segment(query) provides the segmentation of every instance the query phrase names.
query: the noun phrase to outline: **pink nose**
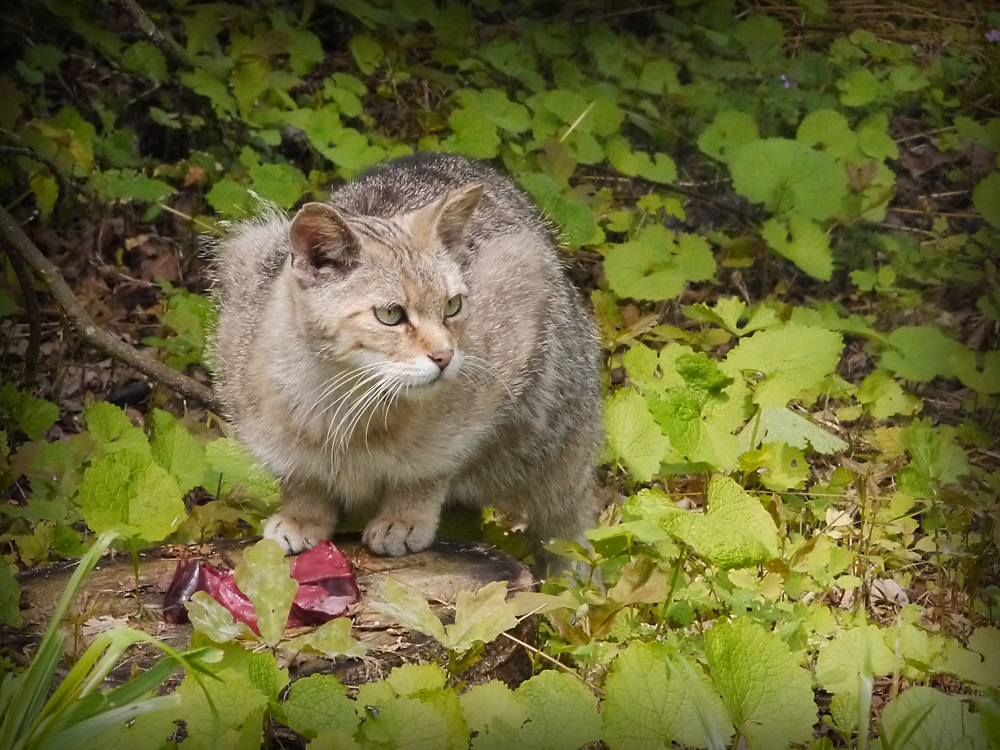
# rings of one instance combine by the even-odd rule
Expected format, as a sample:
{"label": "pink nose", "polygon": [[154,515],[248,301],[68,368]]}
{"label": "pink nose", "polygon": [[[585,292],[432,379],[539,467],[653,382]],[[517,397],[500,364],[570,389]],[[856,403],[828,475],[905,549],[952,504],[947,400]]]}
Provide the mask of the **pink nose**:
{"label": "pink nose", "polygon": [[429,358],[442,370],[446,369],[452,358],[455,350],[451,348],[443,348],[428,354]]}

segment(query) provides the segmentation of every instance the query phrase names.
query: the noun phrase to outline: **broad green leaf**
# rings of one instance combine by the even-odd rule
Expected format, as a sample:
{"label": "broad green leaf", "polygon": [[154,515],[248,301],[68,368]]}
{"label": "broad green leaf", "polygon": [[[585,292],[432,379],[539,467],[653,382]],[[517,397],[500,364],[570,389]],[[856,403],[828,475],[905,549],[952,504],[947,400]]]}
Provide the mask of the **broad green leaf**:
{"label": "broad green leaf", "polygon": [[879,91],[879,82],[871,71],[865,68],[859,68],[842,77],[837,83],[838,87],[841,91],[840,100],[844,106],[857,107],[870,103],[875,99]]}
{"label": "broad green leaf", "polygon": [[661,57],[649,61],[644,64],[635,87],[644,92],[656,95],[676,92],[680,86],[678,78],[679,70],[677,64],[665,58]]}
{"label": "broad green leaf", "polygon": [[839,362],[842,345],[841,336],[835,332],[811,326],[791,324],[758,332],[742,340],[727,356],[722,365],[723,371],[735,377],[742,377],[744,373],[759,373],[764,376],[756,385],[753,401],[761,406],[783,406],[809,389],[815,388],[821,380],[833,371]]}
{"label": "broad green leaf", "polygon": [[714,477],[708,486],[708,509],[707,513],[688,512],[669,516],[664,526],[672,534],[693,548],[696,553],[722,569],[740,568],[761,563],[780,555],[778,532],[774,521],[756,498],[746,492],[729,477]]}
{"label": "broad green leaf", "polygon": [[148,441],[142,430],[134,426],[124,411],[118,407],[106,402],[95,402],[85,409],[83,417],[88,430],[94,438],[102,455],[121,452],[128,452],[151,456]]}
{"label": "broad green leaf", "polygon": [[164,83],[167,79],[167,72],[166,61],[162,53],[151,41],[140,41],[126,48],[122,55],[122,62],[124,66],[133,71],[144,74],[154,82],[160,84]]}
{"label": "broad green leaf", "polygon": [[635,480],[645,482],[650,481],[659,468],[660,463],[670,455],[670,444],[651,415],[644,399],[634,389],[622,389],[605,400],[604,421],[608,443],[614,455],[625,467]]}
{"label": "broad green leaf", "polygon": [[228,86],[204,68],[196,68],[192,71],[180,73],[179,78],[182,83],[196,93],[206,97],[210,100],[213,106],[218,112],[233,116],[237,114],[235,101],[228,91]]}
{"label": "broad green leaf", "polygon": [[0,622],[17,629],[23,627],[23,620],[20,614],[20,587],[14,576],[10,566],[6,561],[0,561]]}
{"label": "broad green leaf", "polygon": [[929,85],[930,81],[918,67],[910,62],[893,67],[889,76],[888,81],[889,86],[896,92],[914,92],[922,89]]}
{"label": "broad green leaf", "polygon": [[965,703],[957,696],[949,695],[929,687],[917,686],[905,690],[884,708],[881,717],[881,739],[885,748],[904,748],[908,750],[941,750],[945,748],[961,748],[965,750],[986,750],[987,742],[979,716],[971,713]]}
{"label": "broad green leaf", "polygon": [[766,209],[775,213],[794,213],[806,218],[823,221],[833,216],[840,208],[841,202],[848,192],[846,173],[833,154],[815,150],[801,142],[777,138],[752,142],[732,149],[729,161],[735,189],[753,202],[763,203]]}
{"label": "broad green leaf", "polygon": [[255,641],[257,637],[246,623],[241,621],[236,621],[232,613],[204,591],[196,591],[185,604],[191,623],[196,631],[203,633],[217,643],[223,643],[240,638]]}
{"label": "broad green leaf", "polygon": [[257,615],[259,630],[264,641],[273,648],[282,640],[291,606],[299,585],[290,575],[290,566],[281,547],[274,540],[264,539],[245,549],[242,563],[235,568],[234,575],[237,586],[250,600]]}
{"label": "broad green leaf", "polygon": [[816,682],[830,693],[847,692],[856,697],[859,692],[859,679],[862,674],[872,677],[877,677],[892,674],[897,666],[896,656],[886,643],[885,632],[873,624],[863,627],[854,627],[846,629],[819,649],[815,673]]}
{"label": "broad green leaf", "polygon": [[951,355],[950,363],[955,374],[963,384],[983,395],[994,395],[1000,393],[1000,351],[988,351],[984,353],[982,369],[977,365],[976,353],[969,349],[964,347]]}
{"label": "broad green leaf", "polygon": [[982,217],[993,227],[1000,228],[1000,172],[992,172],[977,184],[973,192],[973,202]]}
{"label": "broad green leaf", "polygon": [[147,444],[145,453],[127,450],[108,452],[88,467],[78,488],[78,500],[86,523],[96,534],[115,529],[127,537],[137,536],[149,542],[159,541],[176,529],[186,514],[181,492],[172,476],[152,460]]}
{"label": "broad green leaf", "polygon": [[746,472],[757,471],[763,485],[768,489],[779,492],[804,488],[810,474],[810,466],[802,450],[780,442],[765,443],[760,449],[747,451],[740,456],[738,462],[740,469]]}
{"label": "broad green leaf", "polygon": [[423,596],[413,592],[408,588],[391,578],[387,578],[378,584],[377,591],[380,600],[372,603],[372,609],[393,618],[408,628],[431,636],[440,643],[447,643],[448,639],[443,626],[438,618],[432,611],[427,601]]}
{"label": "broad green leaf", "polygon": [[380,44],[370,36],[364,35],[357,35],[350,41],[350,49],[358,68],[364,76],[369,76],[374,73],[384,58],[384,52]]}
{"label": "broad green leaf", "polygon": [[878,112],[868,117],[859,124],[857,128],[858,145],[863,153],[870,158],[881,160],[898,158],[899,154],[898,146],[889,131],[889,118],[885,112]]}
{"label": "broad green leaf", "polygon": [[727,161],[730,154],[736,148],[759,140],[759,133],[756,119],[751,115],[745,112],[733,110],[725,110],[717,114],[711,125],[702,132],[698,139],[698,147],[704,153],[721,161]]}
{"label": "broad green leaf", "polygon": [[528,708],[505,683],[498,680],[491,680],[473,687],[459,696],[460,702],[469,730],[478,734],[472,740],[472,747],[477,750],[498,746],[498,738],[515,736],[528,717]]}
{"label": "broad green leaf", "polygon": [[717,621],[705,638],[709,669],[732,721],[746,740],[750,750],[771,750],[809,741],[812,737],[818,709],[813,699],[812,682],[809,672],[801,667],[789,648],[776,633],[768,631],[745,616],[730,622]]}
{"label": "broad green leaf", "polygon": [[[750,421],[739,434],[741,452],[749,451],[765,443],[776,442],[803,449],[809,446],[816,452],[830,454],[845,450],[849,446],[846,442],[803,416],[784,407],[772,406],[761,407],[759,419]],[[751,446],[751,439],[755,434],[756,439]]]}
{"label": "broad green leaf", "polygon": [[898,477],[901,488],[908,493],[927,498],[934,496],[938,484],[953,484],[969,472],[968,454],[955,442],[955,429],[947,426],[935,426],[930,419],[917,419],[903,430],[900,440],[903,447],[910,456],[910,463],[899,472]]}
{"label": "broad green leaf", "polygon": [[447,120],[455,134],[443,140],[442,145],[449,150],[477,159],[488,159],[496,157],[500,143],[500,137],[497,131],[497,126],[480,109],[462,109],[454,110]]}
{"label": "broad green leaf", "polygon": [[205,197],[215,210],[225,218],[236,219],[247,219],[254,215],[260,202],[253,197],[245,187],[229,177],[225,177],[217,181]]}
{"label": "broad green leaf", "polygon": [[605,698],[602,705],[603,729],[602,738],[611,750],[657,750],[672,743],[698,748],[719,747],[732,736],[733,728],[727,717],[722,701],[708,677],[688,659],[663,643],[644,643],[633,641],[615,660],[605,685]]}
{"label": "broad green leaf", "polygon": [[858,402],[864,404],[869,414],[878,420],[883,420],[898,414],[911,415],[918,412],[922,406],[922,400],[906,393],[897,379],[884,370],[878,369],[866,377],[858,387],[856,395]]}
{"label": "broad green leaf", "polygon": [[236,490],[252,499],[268,501],[276,500],[279,492],[277,484],[271,475],[252,459],[244,446],[235,439],[223,438],[210,442],[206,447],[206,458],[208,462],[209,471],[201,486],[214,491],[218,488],[221,497],[225,497]]}
{"label": "broad green leaf", "polygon": [[506,600],[507,590],[507,583],[498,581],[482,587],[476,593],[460,591],[455,602],[455,622],[446,627],[447,640],[445,645],[458,652],[464,652],[478,643],[489,643],[498,637],[500,633],[513,629],[518,623],[513,606]]}
{"label": "broad green leaf", "polygon": [[562,230],[562,239],[570,248],[578,248],[584,245],[600,243],[604,240],[604,233],[598,226],[594,216],[594,211],[585,201],[572,193],[568,193],[550,175],[541,173],[529,173],[519,177],[520,183],[533,197],[542,211]]}
{"label": "broad green leaf", "polygon": [[153,414],[153,435],[150,441],[150,448],[153,459],[174,477],[181,492],[186,493],[201,483],[206,469],[205,449],[174,416],[160,409],[154,409]]}
{"label": "broad green leaf", "polygon": [[291,686],[288,696],[280,705],[281,721],[296,732],[308,739],[313,739],[322,732],[339,731],[349,735],[353,734],[359,724],[355,709],[355,703],[347,697],[347,688],[333,675],[315,674],[295,681]]}
{"label": "broad green leaf", "polygon": [[463,89],[457,93],[458,100],[464,108],[476,110],[493,123],[497,127],[512,133],[520,133],[528,130],[531,124],[530,115],[526,107],[518,103],[510,101],[506,92],[500,89],[491,88],[480,91],[473,89]]}
{"label": "broad green leaf", "polygon": [[512,746],[530,750],[575,750],[600,738],[601,724],[597,700],[589,687],[574,677],[561,671],[549,670],[540,673],[522,684],[516,691],[517,697],[527,708],[529,718],[522,727],[517,737],[520,744]]}
{"label": "broad green leaf", "polygon": [[628,142],[624,138],[614,137],[606,145],[607,156],[612,166],[619,172],[628,176],[639,176],[654,182],[669,184],[677,180],[676,166],[673,161],[668,155],[661,153],[655,153],[655,160],[643,152],[634,152]]}
{"label": "broad green leaf", "polygon": [[857,136],[852,132],[847,120],[842,113],[828,108],[810,111],[799,124],[796,137],[798,141],[810,146],[822,145],[824,149],[841,159],[852,158],[857,161],[861,155],[858,149]]}
{"label": "broad green leaf", "polygon": [[11,417],[18,428],[25,433],[30,440],[40,440],[43,433],[51,427],[59,417],[59,408],[54,403],[34,397],[28,393],[22,393],[11,383],[0,381],[0,416]]}
{"label": "broad green leaf", "polygon": [[678,296],[688,282],[704,281],[713,277],[716,269],[715,261],[707,242],[696,235],[684,234],[676,238],[664,225],[650,225],[634,240],[611,247],[605,257],[604,265],[610,287],[621,297],[629,297],[640,300],[664,300]]}
{"label": "broad green leaf", "polygon": [[277,205],[282,208],[289,208],[299,200],[308,185],[305,175],[296,167],[289,164],[279,163],[268,163],[252,166],[249,171],[252,181],[252,190],[262,198]]}
{"label": "broad green leaf", "polygon": [[880,365],[903,379],[924,382],[931,380],[936,377],[948,377],[954,374],[951,357],[961,351],[963,347],[961,343],[944,335],[938,327],[924,325],[922,326],[902,326],[894,329],[888,334],[887,341],[891,348],[883,353]]}
{"label": "broad green leaf", "polygon": [[308,633],[282,642],[280,648],[296,651],[311,650],[321,653],[332,659],[340,657],[355,658],[361,658],[367,651],[367,647],[350,635],[353,624],[348,617],[341,617],[325,623]]}
{"label": "broad green leaf", "polygon": [[816,222],[793,212],[787,219],[771,219],[765,222],[762,228],[762,236],[771,248],[813,277],[826,281],[831,280],[833,269],[833,257],[828,236]]}

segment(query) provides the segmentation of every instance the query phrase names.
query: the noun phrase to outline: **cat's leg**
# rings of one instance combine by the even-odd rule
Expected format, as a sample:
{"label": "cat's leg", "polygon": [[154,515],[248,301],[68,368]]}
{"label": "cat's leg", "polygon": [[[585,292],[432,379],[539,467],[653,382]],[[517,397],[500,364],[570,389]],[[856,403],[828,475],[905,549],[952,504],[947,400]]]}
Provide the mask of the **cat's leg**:
{"label": "cat's leg", "polygon": [[264,528],[264,538],[271,539],[277,542],[287,554],[295,554],[311,548],[321,541],[331,538],[337,521],[337,507],[329,492],[311,483],[289,480],[282,485],[282,508],[268,519]]}
{"label": "cat's leg", "polygon": [[386,556],[400,556],[421,551],[430,546],[434,540],[440,518],[441,510],[445,502],[448,484],[447,480],[435,480],[418,484],[389,488],[377,516],[368,523],[363,535],[363,542],[375,554]]}

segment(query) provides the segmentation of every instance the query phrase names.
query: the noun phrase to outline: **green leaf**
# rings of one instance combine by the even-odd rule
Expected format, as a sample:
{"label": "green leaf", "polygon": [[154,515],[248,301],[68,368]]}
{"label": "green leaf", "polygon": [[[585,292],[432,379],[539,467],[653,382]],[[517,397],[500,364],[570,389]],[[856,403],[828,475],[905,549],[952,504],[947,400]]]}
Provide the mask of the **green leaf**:
{"label": "green leaf", "polygon": [[287,699],[280,705],[282,722],[299,734],[309,739],[315,738],[320,732],[339,731],[349,735],[353,734],[358,725],[359,721],[354,709],[355,703],[347,697],[347,688],[333,675],[315,674],[292,682]]}
{"label": "green leaf", "polygon": [[[535,676],[522,684],[515,693],[519,701],[527,708],[528,718],[516,736],[516,743],[509,746],[526,750],[575,750],[600,738],[601,726],[597,700],[588,686],[569,674],[549,669]],[[506,750],[507,745],[499,744],[491,747]],[[474,750],[479,750],[479,745],[474,745]]]}
{"label": "green leaf", "polygon": [[722,747],[732,735],[733,727],[726,715],[722,701],[708,677],[688,658],[678,655],[674,649],[662,643],[642,643],[633,641],[615,660],[605,685],[605,698],[602,705],[603,739],[611,750],[654,750],[677,743],[686,747]]}
{"label": "green leaf", "polygon": [[708,665],[731,719],[746,740],[750,750],[769,750],[807,742],[812,738],[818,710],[813,698],[812,681],[809,672],[801,667],[789,648],[776,633],[769,632],[745,616],[730,622],[718,622],[705,636]]}
{"label": "green leaf", "polygon": [[206,447],[206,457],[210,470],[201,485],[214,492],[218,486],[220,497],[225,497],[234,492],[238,492],[252,499],[268,501],[276,500],[279,493],[278,485],[270,474],[254,461],[242,444],[235,439],[223,438],[210,442]]}
{"label": "green leaf", "polygon": [[247,219],[254,215],[259,205],[259,201],[252,196],[245,187],[229,177],[225,177],[217,181],[205,197],[215,210],[225,218],[236,219]]}
{"label": "green leaf", "polygon": [[670,444],[651,415],[644,399],[634,389],[621,389],[605,400],[604,421],[607,439],[614,456],[624,465],[634,479],[641,482],[648,482],[658,470],[660,463],[670,455]]}
{"label": "green leaf", "polygon": [[783,406],[809,389],[816,387],[822,379],[832,372],[839,362],[842,345],[841,336],[835,332],[815,327],[792,323],[758,332],[743,339],[728,355],[722,366],[723,371],[735,377],[747,371],[765,376],[757,384],[753,398],[754,402],[762,406]]}
{"label": "green leaf", "polygon": [[898,473],[900,488],[920,497],[933,497],[938,484],[953,484],[969,472],[968,454],[954,441],[955,429],[947,426],[935,427],[930,419],[918,419],[905,428],[900,437],[900,442],[911,458],[910,464]]}
{"label": "green leaf", "polygon": [[426,599],[391,578],[387,578],[378,584],[377,593],[381,600],[372,604],[373,610],[391,617],[410,629],[430,636],[441,643],[447,643],[447,638],[444,627],[438,618],[432,611]]}
{"label": "green leaf", "polygon": [[13,384],[0,381],[0,415],[9,415],[17,426],[31,440],[39,440],[44,432],[53,426],[59,416],[59,407],[48,401],[36,398],[27,393],[20,393]]}
{"label": "green leaf", "polygon": [[860,676],[877,677],[892,674],[897,665],[896,656],[886,643],[885,632],[874,625],[850,628],[842,632],[819,649],[815,674],[816,682],[828,691],[835,694],[845,692],[858,697]]}
{"label": "green leaf", "polygon": [[500,139],[496,125],[479,109],[457,109],[448,117],[448,122],[454,132],[453,136],[445,139],[441,144],[447,149],[476,159],[489,159],[497,156]]}
{"label": "green leaf", "polygon": [[528,718],[528,707],[500,680],[492,680],[472,687],[458,697],[469,729],[477,735],[472,741],[472,747],[476,750],[496,747],[508,737],[516,737],[518,731]]}
{"label": "green leaf", "polygon": [[445,645],[458,652],[464,652],[479,643],[488,643],[498,637],[500,633],[513,629],[518,623],[514,608],[506,599],[507,591],[507,582],[494,582],[480,588],[475,594],[468,591],[460,591],[457,597],[454,622],[446,627],[447,640]]}
{"label": "green leaf", "polygon": [[886,748],[904,748],[908,750],[939,750],[943,748],[961,748],[965,750],[986,750],[987,742],[979,716],[971,713],[965,703],[956,696],[949,695],[929,687],[917,686],[905,690],[884,708],[881,717],[881,738]]}
{"label": "green leaf", "polygon": [[864,404],[869,414],[877,420],[884,420],[897,414],[910,415],[918,412],[922,406],[921,400],[904,392],[902,387],[897,379],[884,370],[878,369],[873,372],[859,385],[856,395],[858,402]]}
{"label": "green leaf", "polygon": [[1000,228],[1000,172],[992,172],[977,184],[973,191],[973,202],[982,217],[993,227]]}
{"label": "green leaf", "polygon": [[96,442],[101,455],[125,452],[151,457],[151,453],[148,441],[142,430],[132,424],[129,418],[122,409],[107,402],[93,402],[83,413],[84,422]]}
{"label": "green leaf", "polygon": [[836,214],[848,192],[847,179],[843,168],[832,154],[815,150],[802,142],[776,138],[754,142],[731,149],[730,165],[735,189],[753,202],[762,202],[767,210],[776,213],[792,212],[822,222]]}
{"label": "green leaf", "polygon": [[983,395],[994,395],[1000,393],[1000,351],[988,351],[983,354],[983,365],[981,369],[977,366],[976,353],[969,349],[964,347],[950,356],[950,363],[955,374],[963,384]]}
{"label": "green leaf", "polygon": [[670,516],[664,526],[668,531],[693,548],[696,553],[722,569],[740,568],[761,563],[779,556],[780,552],[777,528],[773,520],[757,499],[746,492],[729,477],[714,477],[708,486],[708,511],[704,513],[689,512]]}
{"label": "green leaf", "polygon": [[372,75],[381,63],[385,55],[381,45],[372,37],[365,35],[356,35],[350,42],[351,53],[361,73],[366,76]]}
{"label": "green leaf", "polygon": [[668,155],[661,153],[655,153],[655,161],[647,154],[643,152],[633,152],[628,142],[624,138],[616,137],[609,140],[606,146],[606,151],[609,162],[618,172],[630,176],[639,176],[651,181],[667,184],[675,182],[677,178],[676,166],[673,161]]}
{"label": "green leaf", "polygon": [[879,88],[879,83],[875,76],[869,69],[859,68],[842,77],[836,84],[841,91],[840,100],[844,106],[853,107],[858,107],[872,102],[878,94]]}
{"label": "green leaf", "polygon": [[520,133],[529,129],[531,125],[530,115],[528,109],[519,103],[510,101],[506,92],[500,89],[491,88],[480,91],[473,89],[463,89],[457,92],[457,97],[463,108],[477,111],[497,127],[512,133]]}
{"label": "green leaf", "polygon": [[562,239],[570,248],[578,248],[584,245],[600,243],[604,240],[604,233],[598,226],[594,216],[594,212],[588,204],[577,196],[567,192],[550,175],[541,173],[530,173],[519,177],[520,183],[533,197],[542,211],[562,229]]}
{"label": "green leaf", "polygon": [[323,654],[329,658],[334,659],[339,657],[360,658],[367,652],[367,647],[350,635],[353,623],[349,618],[341,617],[325,623],[311,632],[280,643],[280,648],[298,651],[311,650]]}
{"label": "green leaf", "polygon": [[88,467],[78,488],[78,499],[86,524],[97,533],[116,530],[126,537],[137,536],[146,541],[155,542],[163,539],[177,527],[186,515],[181,492],[172,476],[151,460],[146,443],[146,452],[121,451],[107,453]]}
{"label": "green leaf", "polygon": [[232,613],[204,591],[196,591],[185,604],[192,625],[196,631],[203,633],[217,643],[224,643],[231,640],[242,639],[253,641],[257,641],[257,636],[245,622],[236,621]]}
{"label": "green leaf", "polygon": [[209,99],[217,112],[233,116],[237,115],[236,102],[229,93],[228,86],[204,68],[196,68],[192,71],[180,73],[179,78],[182,83],[196,93]]}
{"label": "green leaf", "polygon": [[23,625],[23,620],[20,614],[20,587],[9,564],[5,561],[0,561],[0,622],[19,630]]}
{"label": "green leaf", "polygon": [[836,110],[828,109],[820,109],[809,112],[800,123],[796,135],[796,140],[809,146],[822,145],[824,149],[841,159],[852,158],[856,160],[860,157],[857,136],[853,133],[845,116]]}
{"label": "green leaf", "polygon": [[154,82],[160,84],[164,83],[167,79],[167,72],[166,61],[162,53],[151,41],[140,41],[126,48],[122,55],[122,64],[132,71],[144,74]]}
{"label": "green leaf", "polygon": [[928,86],[930,81],[918,67],[910,62],[893,67],[888,79],[888,83],[895,92],[913,92],[918,91]]}
{"label": "green leaf", "polygon": [[715,261],[706,241],[697,235],[682,234],[676,241],[672,233],[666,227],[657,224],[647,227],[635,240],[612,246],[605,257],[604,265],[610,286],[619,296],[643,300],[663,300],[678,296],[688,282],[703,281],[713,277],[716,269]]}
{"label": "green leaf", "polygon": [[[748,423],[740,434],[741,452],[749,451],[764,443],[776,442],[803,449],[811,446],[814,451],[826,454],[836,453],[848,449],[848,443],[802,416],[784,407],[772,406],[761,407],[759,418]],[[753,445],[749,444],[754,433],[757,437]]]}
{"label": "green leaf", "polygon": [[739,147],[759,140],[759,133],[756,119],[751,115],[742,111],[730,110],[725,110],[718,113],[712,123],[704,130],[698,138],[698,147],[704,153],[721,161],[727,161],[730,153]]}
{"label": "green leaf", "polygon": [[290,565],[281,547],[273,540],[264,539],[245,549],[243,562],[234,569],[235,581],[240,590],[249,598],[257,614],[259,631],[264,642],[271,647],[278,645],[284,633],[291,605],[299,586],[290,574]]}
{"label": "green leaf", "polygon": [[676,63],[661,57],[649,61],[644,64],[636,84],[637,89],[646,93],[657,95],[676,92],[680,87],[678,76],[679,69]]}
{"label": "green leaf", "polygon": [[760,449],[748,451],[739,457],[739,468],[746,472],[757,471],[763,485],[768,489],[778,492],[804,488],[810,472],[810,467],[802,450],[780,442],[771,442],[763,445]]}
{"label": "green leaf", "polygon": [[153,459],[161,466],[172,474],[176,480],[181,493],[186,493],[201,483],[207,466],[205,455],[205,449],[174,416],[160,409],[155,409],[153,413],[153,436],[150,442],[150,448]]}
{"label": "green leaf", "polygon": [[119,200],[133,200],[154,203],[175,192],[174,188],[166,182],[147,176],[130,169],[118,170],[110,169],[93,174],[90,179],[90,184],[107,198]]}
{"label": "green leaf", "polygon": [[808,218],[793,213],[786,219],[771,219],[765,222],[762,229],[762,236],[771,248],[813,277],[826,281],[832,279],[833,265],[833,256],[828,236],[816,222]]}
{"label": "green leaf", "polygon": [[252,190],[265,200],[274,203],[283,208],[289,208],[299,200],[308,184],[305,175],[297,168],[289,164],[279,163],[268,163],[252,166],[249,171],[252,181]]}
{"label": "green leaf", "polygon": [[948,377],[955,374],[951,360],[952,356],[959,353],[963,348],[961,343],[948,337],[937,327],[925,326],[903,326],[893,329],[888,335],[886,340],[891,348],[882,354],[880,365],[903,379],[924,382],[940,377]]}

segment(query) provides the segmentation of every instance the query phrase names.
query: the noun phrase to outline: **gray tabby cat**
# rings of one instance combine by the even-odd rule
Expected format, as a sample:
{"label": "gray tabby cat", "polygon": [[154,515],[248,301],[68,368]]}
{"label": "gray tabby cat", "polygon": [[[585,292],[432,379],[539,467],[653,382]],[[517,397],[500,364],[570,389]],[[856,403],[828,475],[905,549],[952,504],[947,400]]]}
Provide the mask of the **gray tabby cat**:
{"label": "gray tabby cat", "polygon": [[240,225],[216,248],[217,294],[221,307],[214,345],[218,392],[241,441],[281,481],[282,509],[267,521],[263,534],[293,554],[331,536],[340,513],[369,518],[362,540],[374,554],[397,556],[426,549],[434,540],[442,507],[448,502],[495,507],[522,514],[534,539],[574,538],[592,523],[595,509],[594,465],[601,438],[598,340],[550,237],[550,229],[518,187],[492,169],[458,156],[422,153],[377,166],[334,192],[328,203],[307,203],[291,221],[276,213]]}

